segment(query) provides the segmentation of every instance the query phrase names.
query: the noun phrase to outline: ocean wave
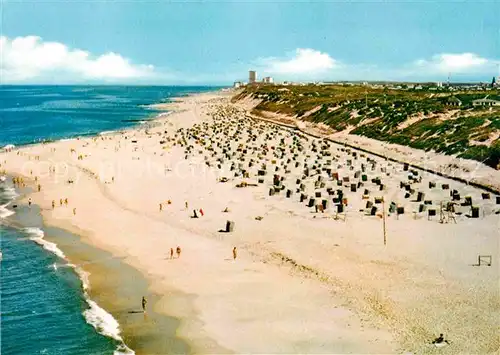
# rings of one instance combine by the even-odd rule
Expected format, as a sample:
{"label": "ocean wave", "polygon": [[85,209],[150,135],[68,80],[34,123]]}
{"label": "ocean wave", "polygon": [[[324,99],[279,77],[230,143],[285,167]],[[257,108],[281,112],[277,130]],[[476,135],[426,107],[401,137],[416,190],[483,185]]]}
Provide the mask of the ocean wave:
{"label": "ocean wave", "polygon": [[135,353],[132,349],[128,348],[123,342],[122,344],[120,344],[114,352],[113,354],[116,355],[134,355]]}
{"label": "ocean wave", "polygon": [[25,96],[34,97],[59,97],[63,96],[62,94],[58,93],[42,93],[38,94],[30,93],[29,94]]}
{"label": "ocean wave", "polygon": [[16,191],[14,187],[7,185],[3,184],[1,185],[0,186],[0,192],[2,195],[2,196],[7,198],[11,200],[13,200],[17,197],[19,196]]}
{"label": "ocean wave", "polygon": [[102,308],[94,301],[89,298],[88,291],[90,287],[89,278],[90,274],[81,268],[73,264],[67,264],[73,267],[75,271],[79,276],[82,282],[83,293],[89,307],[89,309],[85,310],[83,314],[88,324],[90,324],[101,334],[111,338],[119,342],[119,344],[114,352],[115,355],[132,355],[136,353],[126,346],[120,334],[120,329],[119,324],[116,319]]}
{"label": "ocean wave", "polygon": [[115,131],[112,130],[108,131],[103,131],[98,134],[100,135],[107,135],[116,133],[119,131]]}
{"label": "ocean wave", "polygon": [[98,332],[102,334],[112,338],[118,341],[122,341],[120,334],[119,336],[120,331],[118,322],[108,313],[103,309],[97,305],[97,303],[92,300],[88,299],[87,302],[90,308],[84,311],[84,315],[88,323],[94,326]]}
{"label": "ocean wave", "polygon": [[8,144],[4,146],[5,147],[0,148],[0,150],[5,151],[10,151],[15,148],[15,145],[11,144]]}
{"label": "ocean wave", "polygon": [[7,207],[18,195],[13,187],[9,186],[10,185],[5,184],[5,180],[1,179],[2,183],[0,186],[0,200],[3,204],[0,205],[0,218],[6,218],[14,214],[15,214],[15,212],[11,210],[7,209]]}
{"label": "ocean wave", "polygon": [[14,214],[15,212],[8,209],[6,207],[10,203],[8,203],[4,205],[0,205],[0,218],[5,218]]}
{"label": "ocean wave", "polygon": [[28,228],[24,228],[24,232],[32,236],[29,239],[40,245],[45,249],[51,252],[56,255],[61,259],[65,259],[65,255],[64,254],[57,246],[57,244],[47,241],[44,238],[44,232],[39,228],[33,227],[35,228],[32,227]]}
{"label": "ocean wave", "polygon": [[90,286],[89,279],[89,273],[78,267],[75,265],[71,264],[72,265],[82,281],[82,286],[85,299],[90,308],[83,312],[86,322],[93,326],[96,330],[98,332],[103,335],[111,338],[119,342],[117,348],[114,352],[114,355],[135,355],[134,351],[126,346],[120,334],[121,333],[119,324],[113,316],[102,308],[94,301],[90,299],[87,292]]}
{"label": "ocean wave", "polygon": [[[73,268],[81,280],[84,297],[89,307],[83,313],[86,322],[94,327],[98,333],[115,340],[119,343],[116,350],[114,352],[115,355],[135,355],[134,351],[126,346],[120,335],[120,329],[119,324],[113,316],[102,308],[94,301],[89,298],[88,291],[90,287],[89,278],[89,273],[77,266],[68,262],[66,266]],[[40,228],[34,227],[24,228],[24,231],[32,237],[28,238],[40,245],[45,249],[53,253],[62,259],[67,260],[63,252],[58,248],[56,244],[45,240],[44,237],[44,233]]]}

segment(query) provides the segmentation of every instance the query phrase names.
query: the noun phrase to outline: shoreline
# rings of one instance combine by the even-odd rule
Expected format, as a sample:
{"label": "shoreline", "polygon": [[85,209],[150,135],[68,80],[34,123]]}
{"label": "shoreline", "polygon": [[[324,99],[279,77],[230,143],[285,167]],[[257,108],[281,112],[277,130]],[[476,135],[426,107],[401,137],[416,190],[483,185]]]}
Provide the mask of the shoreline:
{"label": "shoreline", "polygon": [[[193,352],[213,353],[278,351],[291,352],[337,352],[348,351],[393,352],[413,346],[428,334],[429,328],[410,341],[401,343],[395,341],[392,326],[377,323],[377,318],[359,321],[366,316],[359,310],[351,311],[358,301],[363,305],[364,300],[355,300],[347,307],[343,283],[324,284],[322,278],[331,279],[330,270],[342,271],[327,263],[327,276],[315,277],[295,275],[295,267],[322,269],[326,267],[314,259],[318,257],[324,262],[332,257],[310,253],[308,242],[316,246],[317,240],[306,240],[298,233],[309,228],[319,236],[323,235],[316,225],[327,225],[293,209],[294,219],[279,219],[277,213],[292,208],[279,201],[269,212],[241,190],[229,192],[228,188],[206,179],[171,177],[167,186],[159,186],[163,179],[155,175],[131,176],[132,172],[152,160],[167,173],[167,167],[185,161],[182,147],[176,146],[177,141],[169,141],[158,149],[153,139],[164,131],[177,132],[185,127],[207,121],[209,113],[223,95],[202,93],[174,103],[178,110],[163,118],[159,116],[150,134],[144,127],[136,127],[125,135],[119,133],[32,147],[32,152],[22,148],[20,157],[9,155],[20,173],[20,163],[29,161],[34,154],[54,155],[54,159],[67,159],[69,148],[77,144],[89,152],[82,162],[71,160],[65,175],[49,174],[44,177],[42,193],[33,193],[33,200],[41,206],[46,223],[79,235],[87,243],[112,254],[144,275],[151,284],[149,289],[158,296],[155,307],[160,313],[180,320],[176,334],[182,339],[188,339]],[[231,212],[238,224],[248,228],[248,235],[259,236],[258,240],[246,239],[240,232],[233,236],[207,231],[216,229],[227,217],[215,218],[215,211],[224,209],[223,203],[228,203],[232,210],[245,206],[239,213]],[[394,241],[386,250],[374,245],[372,241],[361,239],[367,250],[359,251],[361,260],[375,258],[368,252],[377,251],[376,261],[383,265],[399,255],[400,242]],[[353,237],[353,233],[336,223],[340,237],[319,242],[340,262],[337,250],[348,256],[356,249],[341,234]],[[100,169],[98,162],[112,159],[115,154],[118,162],[127,162],[132,167],[114,181]],[[204,208],[207,214],[203,219],[191,220],[188,212],[182,205],[183,199]],[[288,344],[286,337],[306,339],[310,328],[319,341],[295,348]],[[294,236],[284,244],[263,248],[269,234]],[[266,216],[261,224],[270,230],[261,236],[262,230],[248,217],[241,217],[243,211]],[[183,257],[178,260],[168,260],[168,249],[177,244],[183,247]],[[272,297],[268,305],[258,301],[253,281]],[[70,206],[51,209],[50,200],[69,195]],[[282,314],[290,317],[282,332],[287,335],[279,339],[272,325],[279,326]],[[228,262],[231,245],[238,245],[241,252],[236,263]],[[164,214],[158,214],[158,202],[171,198],[173,203]],[[312,297],[305,290],[315,295],[313,310],[300,308]],[[78,177],[78,189],[64,183],[68,177]],[[263,335],[266,329],[268,333],[261,344],[255,344],[253,334]],[[278,295],[284,287],[295,297],[283,299]],[[341,340],[325,340],[332,331],[340,335]],[[305,319],[311,324],[304,330],[296,323]],[[294,225],[298,231],[286,230],[285,220]],[[227,196],[227,201],[214,200],[212,196]],[[371,229],[379,224],[365,221]],[[356,269],[359,265],[348,262],[348,267]],[[261,328],[264,319],[271,325]],[[409,226],[417,226],[420,221],[410,222]],[[71,209],[74,205],[78,213],[72,215]],[[263,198],[255,192],[256,201]],[[293,246],[296,241],[300,242],[298,249]],[[283,348],[277,348],[278,338]],[[402,258],[415,257],[410,253]],[[400,228],[391,233],[401,233]],[[247,337],[244,329],[251,332]],[[292,308],[294,316],[288,315]]]}
{"label": "shoreline", "polygon": [[55,139],[49,139],[36,142],[30,142],[18,144],[16,145],[8,143],[6,146],[11,146],[8,151],[3,148],[5,147],[0,147],[0,153],[6,153],[10,152],[17,151],[24,148],[35,147],[39,145],[46,145],[59,142],[78,140],[82,139],[99,137],[103,135],[105,136],[110,135],[120,134],[124,132],[133,131],[142,128],[147,128],[151,124],[152,124],[159,119],[166,118],[173,111],[163,111],[156,115],[152,115],[148,116],[143,119],[132,122],[138,122],[135,124],[130,126],[107,131],[83,133]]}
{"label": "shoreline", "polygon": [[[55,272],[61,268],[69,268],[75,277],[79,282],[79,292],[87,307],[83,309],[80,315],[88,325],[92,327],[96,333],[114,343],[115,347],[114,354],[118,354],[129,355],[134,353],[124,342],[120,334],[120,329],[114,317],[99,306],[101,302],[97,302],[89,293],[90,288],[88,271],[83,269],[79,263],[75,264],[73,258],[69,258],[67,254],[59,248],[61,243],[54,239],[54,235],[59,235],[66,239],[68,238],[75,242],[74,235],[59,229],[45,226],[41,217],[38,206],[34,205],[29,206],[17,203],[18,199],[14,197],[9,204],[14,204],[16,207],[11,215],[4,217],[0,220],[2,226],[15,230],[26,235],[35,248],[39,248],[44,253],[50,254],[56,257],[56,261],[52,266]],[[22,198],[25,193],[19,191],[18,197]],[[73,245],[77,248],[84,245],[83,243]]]}
{"label": "shoreline", "polygon": [[[163,318],[164,327],[159,329],[156,326],[158,322],[154,321],[155,327],[146,326],[146,334],[142,335],[149,342],[143,344],[140,339],[134,332],[141,332],[140,324],[134,322],[131,324],[126,322],[127,317],[117,317],[126,343],[137,355],[161,354],[171,352],[174,348],[180,354],[197,353],[193,348],[193,344],[187,342],[181,337],[175,336],[180,320],[176,317],[174,312],[165,312],[164,307],[172,308],[172,304],[177,306],[181,304],[184,311],[190,309],[189,312],[196,318],[194,300],[195,296],[187,294],[175,289],[169,284],[168,289],[168,300],[163,299],[166,297],[159,295],[165,290],[163,287],[157,290],[151,283],[156,280],[148,276],[147,272],[139,270],[125,253],[117,253],[105,245],[89,240],[90,233],[72,225],[66,221],[53,218],[41,210],[44,223],[52,228],[58,229],[85,241],[79,242],[101,253],[109,253],[113,258],[121,260],[121,264],[138,273],[147,280],[150,298],[148,298],[149,308],[154,309],[155,318]],[[228,95],[221,89],[214,91],[187,94],[183,96],[171,98],[171,102],[161,104],[161,111],[155,116],[143,123],[130,127],[113,131],[82,137],[83,139],[90,138],[99,139],[102,135],[104,139],[127,134],[133,135],[141,131],[148,132],[148,130],[159,126],[173,115],[185,112],[184,108],[177,107],[185,100],[194,97],[209,95]],[[198,340],[205,349],[210,349],[218,354],[228,354],[232,352],[221,346],[203,334]],[[102,300],[104,310],[111,311],[116,308],[115,300],[111,298]],[[95,292],[94,280],[98,278],[97,273],[90,273],[91,292]],[[81,141],[79,137],[54,141],[46,144],[68,141]],[[174,336],[165,338],[165,332],[160,331],[167,328]],[[108,275],[106,273],[98,283],[102,285]],[[126,339],[137,338],[140,340],[133,341],[129,344]],[[14,150],[21,149],[27,146],[16,146]],[[97,290],[108,287],[97,286]],[[78,253],[74,258],[79,259]],[[30,196],[25,196],[25,200]],[[178,324],[174,328],[173,324]],[[40,144],[32,144],[36,146]]]}
{"label": "shoreline", "polygon": [[[180,320],[162,312],[157,312],[158,304],[164,303],[161,296],[152,289],[151,280],[127,262],[124,256],[114,255],[97,244],[88,244],[88,233],[72,226],[62,224],[43,216],[43,211],[36,203],[31,206],[40,213],[40,220],[37,227],[31,227],[24,222],[19,222],[19,218],[26,217],[28,207],[22,204],[34,193],[34,188],[22,188],[29,191],[18,192],[14,187],[15,197],[10,204],[18,204],[14,212],[5,208],[5,214],[0,217],[6,221],[14,218],[16,226],[10,228],[20,228],[27,233],[35,235],[31,239],[47,252],[54,254],[68,264],[62,266],[72,267],[82,284],[82,293],[89,307],[89,311],[100,313],[100,316],[82,314],[88,324],[92,325],[102,336],[109,337],[123,344],[116,349],[115,354],[133,354],[142,355],[171,353],[184,354],[191,354],[190,345],[176,335],[176,330],[179,326]],[[131,126],[108,131],[83,134],[51,140],[16,145],[7,151],[0,151],[5,153],[63,142],[78,141],[89,138],[110,137],[154,128],[171,115],[182,110],[176,106],[186,98],[198,95],[220,93],[221,89],[214,91],[188,94],[171,98],[171,102],[149,105],[156,113],[153,117],[151,114]],[[142,295],[147,295],[149,310],[145,316],[140,309],[125,312],[122,308],[131,307],[131,302],[139,305]],[[172,299],[177,299],[177,303],[186,303],[181,299],[188,299],[189,296],[172,288],[169,292]],[[9,182],[12,176],[30,178],[25,175],[6,171]],[[228,351],[215,345],[211,345],[221,353],[229,353]],[[140,316],[144,320],[130,320],[136,315]],[[121,290],[122,297],[116,298],[117,290]],[[113,285],[109,285],[109,277],[113,277]],[[135,303],[131,300],[130,294],[135,295]],[[106,318],[110,331],[105,329]],[[114,279],[118,275],[120,282]],[[157,105],[162,106],[158,110]]]}
{"label": "shoreline", "polygon": [[199,93],[188,93],[180,96],[168,98],[169,102],[165,102],[145,105],[141,105],[147,113],[143,118],[137,119],[133,119],[120,122],[135,122],[135,124],[111,130],[105,131],[82,133],[59,138],[42,140],[17,144],[15,145],[9,142],[8,142],[3,146],[0,146],[0,153],[6,153],[4,146],[9,146],[9,151],[16,151],[23,148],[40,145],[55,143],[63,141],[77,140],[81,139],[98,137],[102,135],[111,135],[120,134],[124,132],[133,131],[146,128],[154,127],[155,123],[160,120],[165,119],[171,114],[176,112],[175,104],[181,103],[183,99],[195,95],[210,93],[215,93],[223,90],[223,88],[212,91],[208,91]]}
{"label": "shoreline", "polygon": [[[81,293],[88,307],[81,315],[101,336],[107,337],[118,343],[114,354],[150,354],[177,353],[190,354],[189,346],[175,335],[179,321],[172,317],[156,312],[154,306],[160,296],[150,291],[151,284],[142,274],[127,263],[123,262],[123,257],[114,256],[110,253],[84,242],[84,233],[75,233],[47,224],[43,218],[37,205],[29,206],[17,203],[19,199],[29,196],[29,192],[20,191],[10,204],[18,205],[11,215],[1,218],[6,227],[17,229],[32,236],[28,238],[45,251],[58,257],[61,262],[54,265],[54,269],[70,267],[81,282]],[[139,308],[142,295],[150,301],[146,314]],[[149,341],[142,341],[143,337]]]}
{"label": "shoreline", "polygon": [[[152,354],[175,353],[190,354],[189,345],[177,337],[175,333],[179,323],[177,319],[155,311],[155,306],[160,300],[160,296],[149,291],[151,284],[144,275],[127,263],[120,261],[123,257],[114,256],[110,253],[84,242],[85,232],[57,227],[57,223],[50,224],[42,215],[38,205],[34,204],[30,207],[17,203],[26,200],[34,191],[28,192],[29,188],[13,189],[13,200],[0,208],[3,213],[0,217],[10,228],[19,228],[24,232],[32,235],[31,240],[47,252],[55,255],[64,262],[63,267],[71,267],[81,282],[81,292],[89,307],[82,315],[86,322],[95,328],[97,333],[123,343],[115,350],[115,354]],[[157,109],[156,104],[148,105],[152,112],[157,111],[154,115],[150,113],[133,125],[108,131],[79,134],[61,138],[6,146],[11,146],[7,152],[60,142],[116,135],[143,129],[154,128],[158,123],[177,111],[172,105],[181,102],[182,98],[197,94],[188,94],[179,97],[171,98],[171,102],[160,104],[161,109]],[[142,295],[147,295],[149,305],[147,314],[143,314],[142,310],[125,311],[120,308],[131,307],[130,293],[134,295],[138,306]],[[28,218],[32,223],[39,218],[28,217],[32,207],[41,216],[34,227],[24,219]],[[6,178],[10,181],[13,176],[24,176],[7,172]],[[15,211],[7,209],[6,205],[17,204]],[[135,315],[143,317],[144,321],[130,320]],[[113,277],[113,287],[109,283],[109,277]],[[117,299],[118,289],[122,296]],[[134,281],[125,281],[130,278]],[[147,342],[140,340],[146,338]],[[116,281],[117,276],[120,281]]]}
{"label": "shoreline", "polygon": [[[47,227],[46,232],[49,240],[53,241],[64,250],[69,261],[84,271],[84,277],[88,277],[88,297],[99,305],[115,319],[120,330],[119,334],[125,345],[138,355],[157,353],[189,353],[189,347],[185,342],[176,337],[175,333],[179,320],[156,312],[154,305],[159,296],[150,291],[150,283],[142,274],[120,258],[100,249],[98,249],[83,242],[81,236],[53,227]],[[147,312],[143,314],[140,303],[142,296],[146,297],[148,301]],[[163,337],[166,341],[160,341]],[[142,339],[148,339],[147,343]],[[71,235],[71,239],[67,238]]]}

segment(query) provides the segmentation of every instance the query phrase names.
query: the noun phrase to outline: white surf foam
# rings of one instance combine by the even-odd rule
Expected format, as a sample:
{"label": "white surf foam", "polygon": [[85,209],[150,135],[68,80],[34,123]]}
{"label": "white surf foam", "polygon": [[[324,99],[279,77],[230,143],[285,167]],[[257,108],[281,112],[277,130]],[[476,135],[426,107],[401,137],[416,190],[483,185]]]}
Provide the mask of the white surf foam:
{"label": "white surf foam", "polygon": [[[2,183],[0,192],[2,196],[8,199],[13,200],[18,196],[15,189],[9,185],[3,184]],[[14,214],[15,212],[6,208],[11,203],[9,202],[2,205],[0,205],[0,218],[5,218]],[[5,180],[1,181],[4,182]]]}
{"label": "white surf foam", "polygon": [[58,248],[56,244],[45,240],[44,237],[44,232],[40,229],[35,227],[33,228],[24,228],[25,232],[31,235],[30,240],[31,240],[40,245],[45,249],[53,253],[59,257],[65,260],[65,256],[63,252]]}
{"label": "white surf foam", "polygon": [[173,112],[169,111],[167,112],[163,112],[157,115],[157,117],[164,117],[169,115]]}
{"label": "white surf foam", "polygon": [[0,205],[0,218],[5,218],[9,216],[14,214],[15,212],[10,210],[5,207],[7,207],[9,203],[8,203],[4,205]]}
{"label": "white surf foam", "polygon": [[82,282],[82,287],[85,293],[87,292],[90,286],[89,279],[89,275],[91,274],[85,271],[81,268],[73,264],[68,264],[68,266],[70,266],[74,268],[76,272],[79,276]]}
{"label": "white surf foam", "polygon": [[82,282],[82,287],[84,292],[84,296],[89,306],[89,309],[85,310],[83,314],[87,322],[93,326],[100,334],[110,337],[116,340],[120,343],[114,353],[116,355],[132,355],[136,353],[126,346],[121,337],[119,324],[114,317],[103,309],[94,301],[89,298],[88,291],[90,287],[89,278],[90,274],[74,264],[67,264],[71,265],[79,276]]}
{"label": "white surf foam", "polygon": [[[13,200],[18,196],[14,188],[6,184],[7,177],[2,175],[1,177],[0,175],[0,181],[1,185],[0,194],[2,196],[2,200],[5,202],[5,198],[10,199],[8,200]],[[9,202],[2,204],[4,205],[0,205],[0,219],[6,218],[14,214],[15,214],[15,212],[11,210],[10,210],[6,207],[13,201],[9,201]]]}
{"label": "white surf foam", "polygon": [[6,151],[7,151],[11,150],[15,148],[15,145],[11,144],[7,144],[9,145],[5,145],[2,149]]}
{"label": "white surf foam", "polygon": [[123,345],[119,345],[113,354],[116,355],[135,355],[135,352],[129,348],[123,343],[121,344]]}
{"label": "white surf foam", "polygon": [[119,324],[112,316],[103,309],[97,305],[97,303],[87,298],[87,302],[90,308],[84,311],[84,315],[88,323],[94,326],[98,332],[119,341],[122,341],[120,334]]}
{"label": "white surf foam", "polygon": [[[82,313],[87,322],[95,328],[97,332],[103,335],[114,339],[119,342],[117,348],[114,352],[115,355],[135,355],[134,351],[126,346],[120,335],[120,329],[119,324],[116,319],[102,308],[94,301],[89,298],[88,291],[90,286],[89,279],[89,273],[85,271],[81,268],[68,262],[65,266],[72,267],[80,278],[82,283],[84,297],[89,307],[89,308]],[[40,245],[45,249],[53,253],[62,259],[66,260],[64,253],[58,248],[56,244],[45,240],[44,237],[44,233],[40,228],[34,227],[29,228],[24,228],[25,232],[32,236],[29,239]],[[54,263],[54,270],[57,270],[57,265]]]}
{"label": "white surf foam", "polygon": [[19,196],[16,192],[15,188],[11,187],[13,186],[6,185],[2,185],[2,191],[3,189],[2,195],[12,200]]}
{"label": "white surf foam", "polygon": [[131,349],[126,346],[122,339],[120,335],[120,328],[119,324],[113,316],[107,312],[102,308],[95,302],[87,297],[86,296],[86,300],[90,308],[84,311],[83,314],[88,324],[90,324],[101,334],[114,339],[120,343],[117,348],[114,352],[115,355],[122,354],[132,355],[136,353]]}

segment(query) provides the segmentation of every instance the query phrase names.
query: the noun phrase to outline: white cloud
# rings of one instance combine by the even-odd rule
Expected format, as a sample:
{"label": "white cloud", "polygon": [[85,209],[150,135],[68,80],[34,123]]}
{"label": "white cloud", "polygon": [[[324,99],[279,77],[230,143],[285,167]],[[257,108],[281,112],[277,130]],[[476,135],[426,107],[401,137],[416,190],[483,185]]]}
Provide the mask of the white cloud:
{"label": "white cloud", "polygon": [[31,36],[11,38],[0,36],[0,83],[70,83],[93,82],[151,82],[200,83],[229,82],[245,74],[247,69],[254,68],[258,71],[259,76],[272,75],[278,80],[406,80],[441,79],[451,72],[453,77],[483,77],[496,74],[500,59],[488,59],[472,52],[456,53],[441,53],[431,57],[410,62],[394,67],[379,66],[366,63],[344,63],[333,58],[330,54],[309,48],[298,48],[284,57],[273,57],[259,58],[248,65],[243,63],[236,68],[227,67],[223,73],[201,73],[177,72],[164,68],[155,68],[151,65],[134,64],[128,59],[117,53],[110,52],[96,55],[84,50],[71,48],[62,43],[45,41],[38,36]]}
{"label": "white cloud", "polygon": [[460,53],[445,53],[437,54],[429,58],[417,60],[390,67],[366,63],[347,63],[334,59],[330,54],[311,49],[298,48],[288,56],[283,58],[269,57],[256,60],[253,67],[259,72],[260,76],[275,75],[278,80],[396,80],[413,80],[418,81],[423,80],[442,79],[451,73],[453,78],[475,78],[495,74],[500,60],[484,58],[477,54],[468,52]]}
{"label": "white cloud", "polygon": [[96,56],[86,51],[78,49],[72,49],[61,43],[55,42],[45,42],[39,37],[35,36],[17,37],[12,39],[0,35],[0,51],[1,55],[0,70],[0,80],[5,83],[29,82],[46,80],[51,81],[90,81],[94,80],[105,81],[119,81],[127,79],[138,79],[151,77],[154,73],[154,67],[150,65],[134,65],[127,59],[116,53],[111,52]]}
{"label": "white cloud", "polygon": [[263,67],[262,71],[267,73],[289,75],[313,75],[328,72],[326,71],[336,68],[339,63],[328,54],[312,49],[307,49],[299,48],[288,58],[274,58],[276,57],[261,58],[256,63]]}
{"label": "white cloud", "polygon": [[494,70],[495,66],[497,65],[498,61],[490,59],[484,58],[474,53],[465,52],[467,53],[452,54],[446,53],[435,55],[430,59],[421,59],[414,62],[415,67],[428,70],[434,73],[445,73],[449,72],[458,73],[476,73],[490,71]]}

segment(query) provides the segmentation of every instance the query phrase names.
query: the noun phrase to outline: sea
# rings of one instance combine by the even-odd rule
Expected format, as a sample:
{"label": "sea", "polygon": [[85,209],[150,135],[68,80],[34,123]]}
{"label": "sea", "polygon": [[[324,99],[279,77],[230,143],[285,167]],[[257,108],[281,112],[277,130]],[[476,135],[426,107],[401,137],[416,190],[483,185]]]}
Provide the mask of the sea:
{"label": "sea", "polygon": [[[115,318],[88,296],[88,274],[77,266],[72,264],[58,245],[45,239],[44,227],[42,223],[27,222],[15,217],[15,213],[22,213],[22,208],[13,208],[20,193],[12,185],[9,178],[0,177],[0,351],[1,355],[28,354],[80,354],[84,355],[101,354],[135,354],[120,336],[120,326]],[[91,135],[123,129],[146,123],[161,113],[150,108],[151,104],[167,102],[174,97],[220,89],[215,87],[130,86],[0,86],[0,147],[25,145],[39,142]]]}

